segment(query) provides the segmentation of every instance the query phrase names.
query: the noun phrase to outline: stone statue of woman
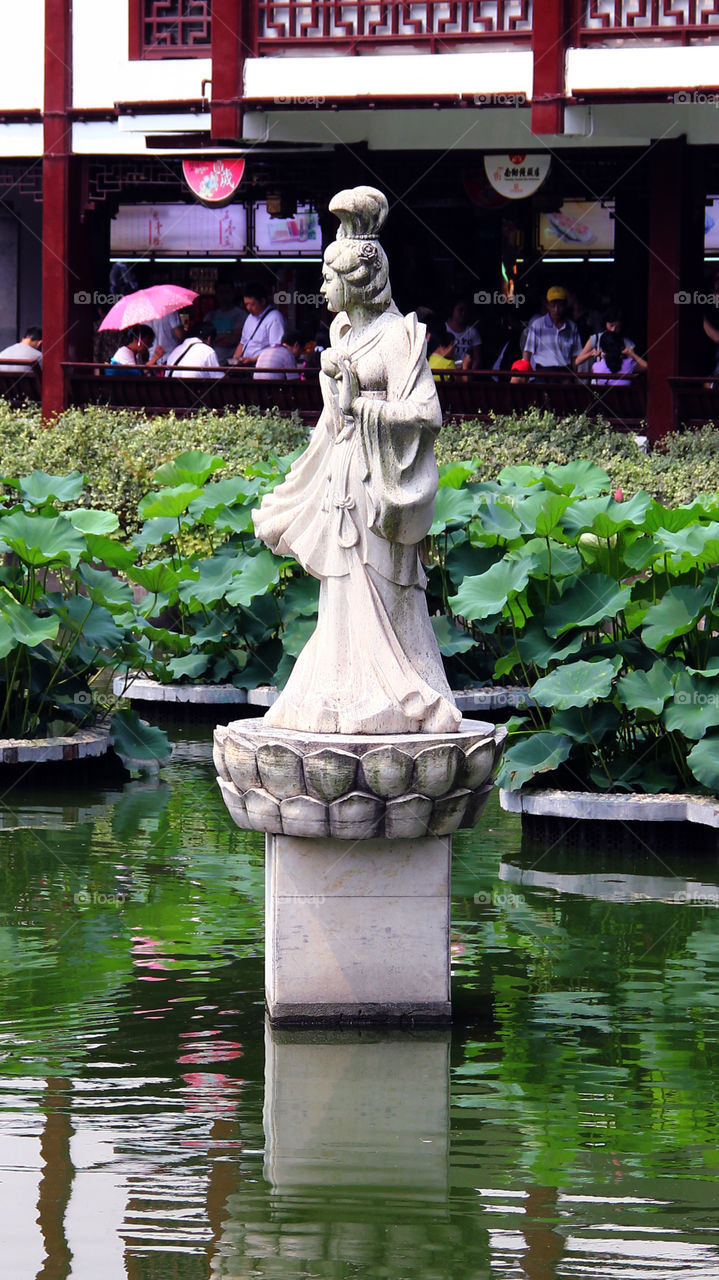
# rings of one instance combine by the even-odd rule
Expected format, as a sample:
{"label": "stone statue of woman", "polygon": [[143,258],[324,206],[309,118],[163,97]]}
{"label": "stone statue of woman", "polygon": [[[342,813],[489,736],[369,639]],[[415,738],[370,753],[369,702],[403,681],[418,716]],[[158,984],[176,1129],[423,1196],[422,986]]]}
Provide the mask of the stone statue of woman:
{"label": "stone statue of woman", "polygon": [[265,497],[253,517],[257,534],[276,554],[294,556],[320,583],[318,626],[297,661],[285,689],[265,718],[265,724],[320,733],[376,734],[456,731],[462,721],[448,686],[426,604],[426,578],[418,552],[432,522],[438,478],[433,441],[441,423],[441,412],[426,356],[425,328],[412,313],[404,318],[392,301],[387,259],[377,237],[389,209],[382,192],[362,186],[336,194],[329,206],[341,223],[337,238],[324,254],[322,293],[335,317],[330,328],[331,347],[322,353],[320,380],[324,407],[307,449],[293,465],[283,483]]}

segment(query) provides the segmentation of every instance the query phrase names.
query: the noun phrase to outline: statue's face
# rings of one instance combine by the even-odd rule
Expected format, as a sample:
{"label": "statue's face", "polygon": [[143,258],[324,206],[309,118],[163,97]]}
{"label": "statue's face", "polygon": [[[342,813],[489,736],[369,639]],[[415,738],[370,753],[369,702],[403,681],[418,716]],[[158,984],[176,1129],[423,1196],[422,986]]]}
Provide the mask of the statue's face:
{"label": "statue's face", "polygon": [[339,274],[326,264],[323,265],[323,281],[320,291],[326,301],[329,311],[336,313],[342,310],[345,304],[345,294],[343,282]]}

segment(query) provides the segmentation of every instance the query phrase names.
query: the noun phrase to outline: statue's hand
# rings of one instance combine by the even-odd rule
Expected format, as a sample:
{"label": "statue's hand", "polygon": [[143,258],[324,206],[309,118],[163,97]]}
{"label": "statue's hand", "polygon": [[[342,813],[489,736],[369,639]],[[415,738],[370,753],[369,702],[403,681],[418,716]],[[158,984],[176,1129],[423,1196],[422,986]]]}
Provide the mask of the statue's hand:
{"label": "statue's hand", "polygon": [[330,348],[322,351],[320,357],[320,366],[322,371],[331,378],[336,379],[340,376],[341,372],[340,358],[337,352]]}
{"label": "statue's hand", "polygon": [[340,363],[341,384],[340,393],[340,407],[345,414],[351,413],[351,407],[354,401],[359,397],[360,391],[359,381],[355,367],[348,356],[340,356]]}

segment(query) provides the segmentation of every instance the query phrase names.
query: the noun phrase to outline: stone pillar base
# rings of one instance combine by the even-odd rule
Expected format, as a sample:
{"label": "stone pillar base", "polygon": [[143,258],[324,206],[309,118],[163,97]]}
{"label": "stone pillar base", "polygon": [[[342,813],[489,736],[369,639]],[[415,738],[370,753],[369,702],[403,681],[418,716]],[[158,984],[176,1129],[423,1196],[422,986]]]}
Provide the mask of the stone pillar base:
{"label": "stone pillar base", "polygon": [[429,836],[407,840],[379,838],[355,841],[268,835],[266,839],[266,992],[268,1013],[273,1025],[402,1024],[441,1024],[451,1021],[449,929],[451,837]]}

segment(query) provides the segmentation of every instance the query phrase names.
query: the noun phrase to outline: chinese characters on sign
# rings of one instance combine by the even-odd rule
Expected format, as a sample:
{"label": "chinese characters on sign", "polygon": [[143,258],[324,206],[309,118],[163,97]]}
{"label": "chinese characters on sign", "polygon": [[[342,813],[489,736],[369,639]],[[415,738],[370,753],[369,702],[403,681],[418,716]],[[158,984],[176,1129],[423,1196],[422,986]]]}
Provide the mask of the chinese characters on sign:
{"label": "chinese characters on sign", "polygon": [[493,188],[501,195],[509,199],[521,199],[531,195],[538,190],[546,178],[550,168],[551,158],[546,154],[511,153],[506,155],[485,156],[484,161],[486,175]]}
{"label": "chinese characters on sign", "polygon": [[243,205],[235,204],[222,209],[189,204],[151,205],[121,206],[111,225],[111,250],[113,254],[149,252],[160,253],[223,253],[242,254],[247,246],[246,223],[246,211]]}
{"label": "chinese characters on sign", "polygon": [[198,199],[210,206],[217,206],[230,200],[239,186],[244,172],[245,164],[244,159],[231,159],[222,157],[212,160],[187,159],[183,161],[183,174],[190,189]]}

